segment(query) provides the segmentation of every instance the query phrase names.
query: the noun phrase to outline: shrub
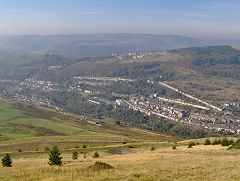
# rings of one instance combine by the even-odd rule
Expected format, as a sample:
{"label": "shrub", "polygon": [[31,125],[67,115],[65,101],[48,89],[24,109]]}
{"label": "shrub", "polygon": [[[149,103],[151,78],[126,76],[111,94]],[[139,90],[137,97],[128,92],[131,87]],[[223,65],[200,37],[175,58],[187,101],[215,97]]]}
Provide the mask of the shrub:
{"label": "shrub", "polygon": [[57,146],[54,146],[49,155],[49,160],[48,164],[51,165],[60,165],[58,166],[62,165],[62,160],[61,162],[62,157],[60,156],[61,154],[58,149]]}
{"label": "shrub", "polygon": [[48,147],[44,147],[46,148],[44,149],[46,152],[50,150],[49,149]]}
{"label": "shrub", "polygon": [[221,140],[219,139],[215,139],[212,143],[212,145],[216,145],[221,144]]}
{"label": "shrub", "polygon": [[151,148],[151,151],[154,151],[156,149],[153,145]]}
{"label": "shrub", "polygon": [[99,157],[99,153],[97,152],[95,152],[93,156],[93,158],[98,158]]}
{"label": "shrub", "polygon": [[72,154],[72,159],[74,160],[78,159],[78,154],[75,150]]}
{"label": "shrub", "polygon": [[240,139],[237,139],[236,143],[240,143]]}
{"label": "shrub", "polygon": [[16,151],[21,152],[22,152],[21,148],[20,148]]}
{"label": "shrub", "polygon": [[228,148],[229,149],[240,149],[240,139],[238,139],[235,143],[231,144],[233,145]]}
{"label": "shrub", "polygon": [[136,146],[132,144],[127,147],[129,148],[136,148]]}
{"label": "shrub", "polygon": [[82,148],[86,148],[88,147],[84,144],[83,143]]}
{"label": "shrub", "polygon": [[2,166],[5,167],[12,167],[12,161],[11,156],[7,153],[2,159]]}
{"label": "shrub", "polygon": [[176,149],[176,145],[173,145],[172,148],[173,150]]}
{"label": "shrub", "polygon": [[106,163],[101,162],[97,161],[99,162],[96,162],[88,168],[96,171],[99,170],[111,169],[115,168],[110,165]]}
{"label": "shrub", "polygon": [[194,142],[189,142],[188,147],[189,148],[193,148],[191,147],[196,146],[196,143]]}
{"label": "shrub", "polygon": [[228,146],[232,144],[233,144],[233,140],[228,140],[226,137],[222,139],[221,145],[224,146]]}
{"label": "shrub", "polygon": [[211,145],[211,142],[209,138],[208,137],[205,141],[204,145]]}

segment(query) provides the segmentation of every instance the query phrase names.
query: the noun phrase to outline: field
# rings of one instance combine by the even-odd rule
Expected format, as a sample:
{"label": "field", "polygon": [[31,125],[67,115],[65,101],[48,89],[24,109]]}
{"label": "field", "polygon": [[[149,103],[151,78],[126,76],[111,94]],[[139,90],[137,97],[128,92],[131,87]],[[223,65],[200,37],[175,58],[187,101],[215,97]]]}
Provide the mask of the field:
{"label": "field", "polygon": [[[49,166],[48,163],[47,154],[36,157],[29,157],[13,158],[13,168],[0,168],[0,176],[1,180],[39,180],[56,181],[71,180],[75,181],[80,180],[165,180],[232,180],[240,180],[239,165],[240,151],[236,150],[229,150],[225,147],[219,146],[208,146],[200,145],[188,149],[185,143],[179,142],[176,151],[171,148],[172,143],[155,143],[156,150],[150,152],[150,144],[148,147],[134,148],[135,153],[122,155],[111,154],[106,150],[100,150],[96,149],[87,153],[79,155],[79,160],[71,160],[71,153],[65,152],[62,154],[63,158],[63,166]],[[111,169],[102,169],[100,168],[90,169],[89,166],[93,165],[96,161],[100,161],[109,164],[115,168]],[[93,158],[92,156],[95,150],[97,150],[100,154],[100,158]],[[87,158],[82,157],[84,154]]]}
{"label": "field", "polygon": [[0,105],[0,129],[1,133],[0,140],[19,139],[29,138],[41,136],[74,135],[90,134],[90,131],[84,130],[78,127],[76,127],[66,122],[59,122],[62,120],[56,117],[62,117],[60,114],[41,111],[35,108],[31,108],[30,110],[24,110],[24,106],[19,106],[19,108],[13,104],[8,103],[1,100]]}

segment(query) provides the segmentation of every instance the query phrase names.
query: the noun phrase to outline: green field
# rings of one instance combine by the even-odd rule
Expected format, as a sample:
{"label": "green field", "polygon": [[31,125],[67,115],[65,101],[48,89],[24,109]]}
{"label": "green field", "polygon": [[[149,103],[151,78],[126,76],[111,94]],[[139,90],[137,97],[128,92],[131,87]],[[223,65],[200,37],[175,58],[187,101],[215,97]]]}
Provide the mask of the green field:
{"label": "green field", "polygon": [[45,128],[56,131],[56,132],[61,133],[68,135],[86,134],[88,134],[89,133],[85,130],[72,126],[71,125],[66,123],[53,121],[51,120],[35,118],[20,118],[16,119],[11,121],[11,122],[24,125],[30,125],[34,127],[40,127]]}
{"label": "green field", "polygon": [[85,130],[71,124],[66,121],[50,116],[59,116],[55,113],[50,114],[49,119],[45,119],[48,117],[48,111],[44,116],[44,112],[41,114],[35,110],[37,112],[34,112],[34,108],[31,113],[29,110],[25,111],[21,110],[18,108],[14,107],[14,105],[6,102],[0,101],[0,134],[1,132],[0,140],[17,139],[21,139],[34,137],[41,136],[45,136],[52,135],[50,136],[59,135],[77,135],[90,134],[90,131]]}
{"label": "green field", "polygon": [[0,120],[1,122],[4,121],[18,117],[23,115],[24,113],[24,112],[13,107],[12,105],[5,102],[1,102],[0,100]]}
{"label": "green field", "polygon": [[0,155],[7,151],[15,153],[20,148],[27,152],[32,152],[38,150],[41,154],[44,150],[45,146],[50,147],[54,144],[56,144],[65,150],[69,150],[79,148],[84,144],[88,144],[90,150],[93,147],[111,146],[115,147],[120,145],[120,147],[126,147],[126,145],[121,143],[125,142],[137,144],[144,142],[160,142],[168,140],[182,140],[177,138],[166,135],[150,132],[128,127],[117,127],[111,123],[113,120],[104,120],[106,124],[99,126],[80,121],[73,116],[68,115],[68,116],[55,112],[32,107],[28,105],[16,103],[10,103],[2,99],[0,103],[0,108],[1,110],[0,115],[1,119],[0,124]]}

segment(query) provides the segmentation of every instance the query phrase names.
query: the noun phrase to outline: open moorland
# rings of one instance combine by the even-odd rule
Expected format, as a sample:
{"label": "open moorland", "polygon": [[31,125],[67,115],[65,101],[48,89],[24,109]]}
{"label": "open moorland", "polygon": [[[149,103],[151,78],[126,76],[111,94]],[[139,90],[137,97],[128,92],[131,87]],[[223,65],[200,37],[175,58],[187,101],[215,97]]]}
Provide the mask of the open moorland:
{"label": "open moorland", "polygon": [[[63,166],[49,166],[48,163],[47,153],[40,156],[28,157],[29,156],[17,157],[18,156],[13,157],[13,167],[9,168],[0,168],[0,176],[1,180],[39,180],[56,181],[71,180],[75,181],[82,180],[164,180],[220,180],[239,180],[240,178],[238,161],[240,158],[240,154],[239,150],[227,150],[227,147],[223,147],[219,145],[211,146],[213,145],[199,145],[188,149],[184,142],[179,142],[177,147],[174,151],[171,146],[174,143],[152,143],[156,149],[151,151],[150,143],[140,148],[128,148],[129,151],[124,154],[115,154],[109,153],[110,148],[107,145],[100,148],[95,147],[94,150],[85,153],[83,148],[79,149],[79,158],[76,160],[72,160],[71,153],[63,151]],[[93,165],[97,161],[108,165],[104,167]],[[94,151],[98,151],[100,158],[93,158]],[[122,149],[119,144],[116,149]],[[108,168],[109,165],[113,167]]]}

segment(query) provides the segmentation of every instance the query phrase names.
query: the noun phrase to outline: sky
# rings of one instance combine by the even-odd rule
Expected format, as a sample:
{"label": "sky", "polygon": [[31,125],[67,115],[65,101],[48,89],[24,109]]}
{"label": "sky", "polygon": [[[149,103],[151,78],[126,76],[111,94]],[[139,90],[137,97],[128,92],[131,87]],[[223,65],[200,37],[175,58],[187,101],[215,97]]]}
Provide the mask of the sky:
{"label": "sky", "polygon": [[104,33],[134,33],[183,35],[193,37],[202,37],[223,38],[240,39],[240,0],[0,0],[0,34],[22,35],[23,34],[46,35],[51,34],[81,34]]}

